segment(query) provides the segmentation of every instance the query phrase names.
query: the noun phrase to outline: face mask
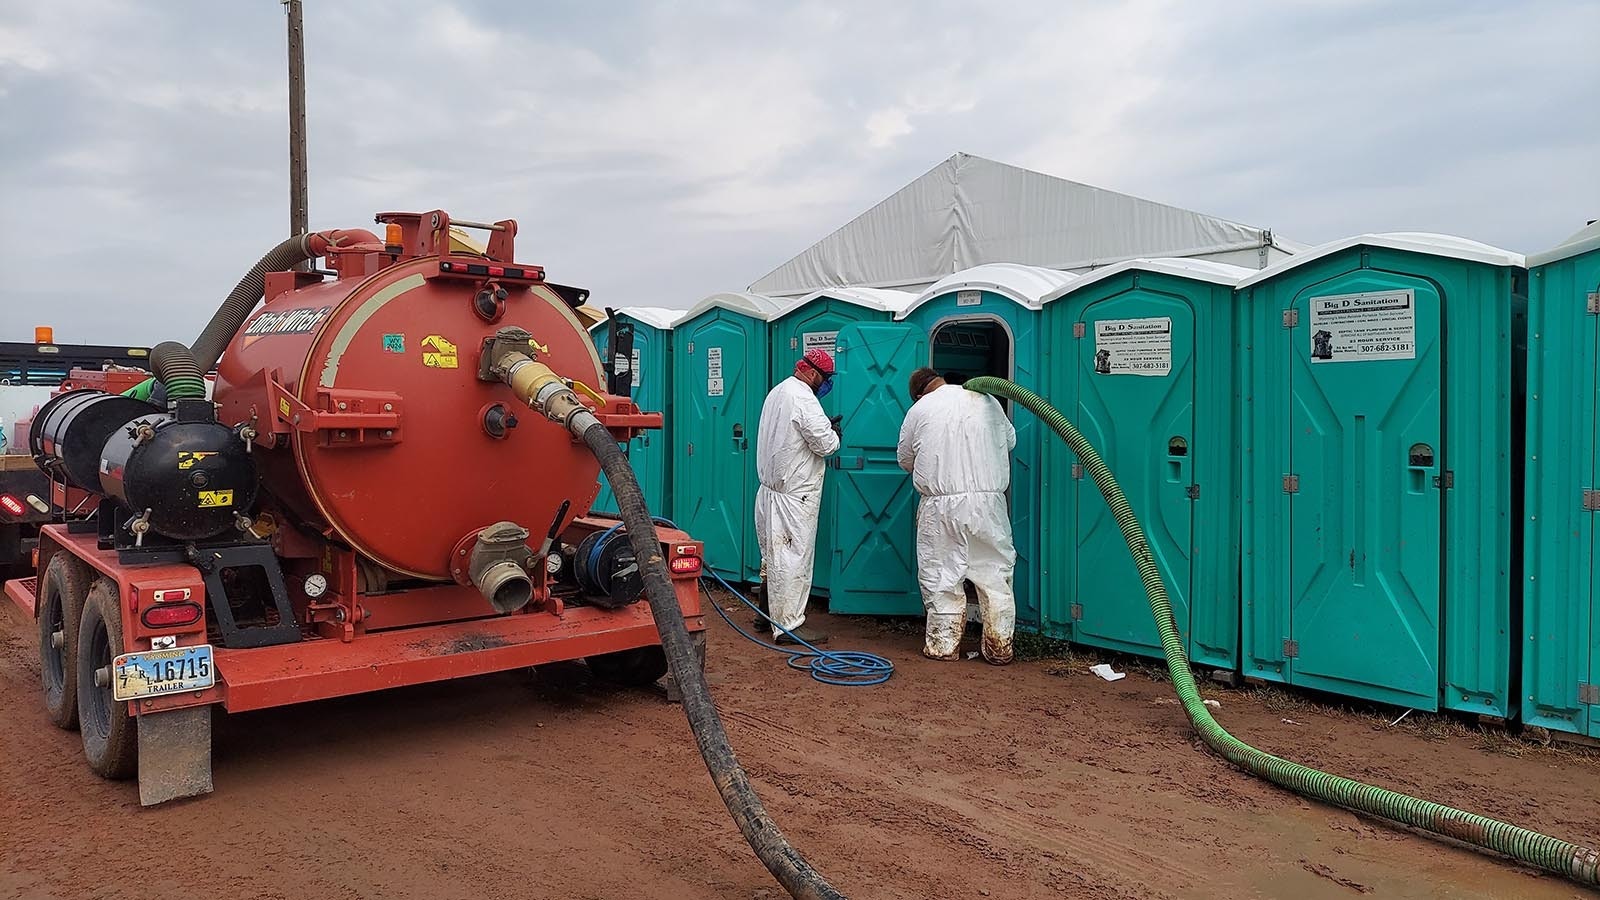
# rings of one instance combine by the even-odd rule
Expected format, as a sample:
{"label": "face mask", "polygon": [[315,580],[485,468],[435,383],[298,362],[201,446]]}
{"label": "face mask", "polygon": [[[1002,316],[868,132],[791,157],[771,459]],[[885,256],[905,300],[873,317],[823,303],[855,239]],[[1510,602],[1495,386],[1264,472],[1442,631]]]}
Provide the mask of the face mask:
{"label": "face mask", "polygon": [[814,394],[819,399],[825,397],[832,390],[832,375],[822,371],[821,369],[809,360],[803,359],[800,361],[813,371],[822,377],[822,381],[820,385],[813,387]]}

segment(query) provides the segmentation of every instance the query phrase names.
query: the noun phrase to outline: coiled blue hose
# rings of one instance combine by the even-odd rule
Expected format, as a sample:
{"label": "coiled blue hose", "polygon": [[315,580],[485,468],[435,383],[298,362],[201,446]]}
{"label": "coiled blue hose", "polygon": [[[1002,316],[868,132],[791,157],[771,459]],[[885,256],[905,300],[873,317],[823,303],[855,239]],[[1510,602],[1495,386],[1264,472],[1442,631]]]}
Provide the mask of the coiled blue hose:
{"label": "coiled blue hose", "polygon": [[894,670],[892,662],[882,656],[862,651],[833,651],[823,650],[807,642],[781,626],[719,575],[707,568],[701,580],[714,580],[751,610],[770,622],[774,630],[789,634],[803,650],[794,650],[766,642],[744,630],[715,601],[710,604],[729,626],[746,639],[766,649],[787,655],[789,668],[809,672],[814,680],[831,685],[851,687],[873,686],[888,681]]}
{"label": "coiled blue hose", "polygon": [[[715,601],[710,604],[730,627],[747,640],[763,648],[785,654],[789,668],[810,672],[813,679],[825,684],[850,687],[874,686],[888,681],[894,670],[892,662],[884,657],[862,651],[833,651],[823,650],[807,642],[780,626],[735,588],[709,568],[705,568],[702,580],[716,582],[750,609],[768,621],[775,630],[787,633],[804,649],[794,650],[766,642],[744,630]],[[597,565],[600,551],[609,535],[625,527],[620,522],[603,533],[590,552],[589,564],[592,568]],[[676,526],[665,518],[653,517],[656,524],[676,530]]]}

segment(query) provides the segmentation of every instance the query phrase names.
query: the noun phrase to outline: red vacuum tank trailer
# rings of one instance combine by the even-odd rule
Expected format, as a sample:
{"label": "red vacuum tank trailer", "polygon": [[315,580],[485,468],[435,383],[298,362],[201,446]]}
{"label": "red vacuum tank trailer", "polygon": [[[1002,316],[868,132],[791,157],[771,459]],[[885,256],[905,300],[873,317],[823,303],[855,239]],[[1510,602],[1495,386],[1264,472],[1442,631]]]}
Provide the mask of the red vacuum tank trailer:
{"label": "red vacuum tank trailer", "polygon": [[[617,520],[587,517],[602,466],[572,425],[598,422],[613,444],[662,421],[623,398],[599,393],[604,371],[574,310],[585,292],[545,282],[542,268],[512,262],[516,222],[480,225],[491,233],[484,255],[451,250],[446,213],[379,214],[384,237],[362,230],[319,233],[285,243],[243,280],[193,347],[164,343],[151,354],[155,388],[149,399],[94,389],[65,390],[42,408],[30,432],[30,450],[61,496],[91,492],[98,509],[87,521],[51,524],[42,529],[34,577],[9,582],[6,593],[38,620],[46,708],[55,725],[80,729],[90,768],[107,778],[137,776],[145,805],[210,791],[210,709],[249,710],[566,660],[586,659],[598,678],[652,683],[668,669],[629,536]],[[701,544],[665,527],[655,536],[692,649],[703,659],[703,627],[698,589]],[[202,376],[217,363],[213,401],[207,399]],[[294,264],[316,257],[327,268],[296,272]]]}

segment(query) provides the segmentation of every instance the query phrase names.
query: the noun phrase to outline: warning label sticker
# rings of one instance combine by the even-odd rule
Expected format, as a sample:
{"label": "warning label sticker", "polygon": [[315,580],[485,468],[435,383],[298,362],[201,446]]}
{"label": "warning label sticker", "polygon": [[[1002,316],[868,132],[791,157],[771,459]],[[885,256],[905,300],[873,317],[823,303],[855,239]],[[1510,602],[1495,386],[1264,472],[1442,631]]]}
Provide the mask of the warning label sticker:
{"label": "warning label sticker", "polygon": [[640,371],[641,351],[637,346],[631,351],[632,383],[635,388],[639,386],[640,380]]}
{"label": "warning label sticker", "polygon": [[828,331],[826,332],[811,332],[802,334],[803,351],[808,351],[815,348],[824,350],[831,356],[834,352],[838,331]]}
{"label": "warning label sticker", "polygon": [[724,390],[722,359],[722,347],[713,347],[707,349],[708,371],[708,376],[707,388],[708,396],[716,397],[723,396]]}
{"label": "warning label sticker", "polygon": [[440,335],[435,334],[426,336],[421,342],[423,364],[427,367],[446,369],[454,369],[458,367],[457,346]]}
{"label": "warning label sticker", "polygon": [[1094,372],[1101,375],[1167,376],[1171,371],[1172,357],[1172,328],[1170,316],[1146,318],[1100,320],[1095,323],[1095,345]]}
{"label": "warning label sticker", "polygon": [[1415,359],[1415,298],[1413,290],[1397,290],[1309,298],[1310,312],[1311,361],[1315,363]]}

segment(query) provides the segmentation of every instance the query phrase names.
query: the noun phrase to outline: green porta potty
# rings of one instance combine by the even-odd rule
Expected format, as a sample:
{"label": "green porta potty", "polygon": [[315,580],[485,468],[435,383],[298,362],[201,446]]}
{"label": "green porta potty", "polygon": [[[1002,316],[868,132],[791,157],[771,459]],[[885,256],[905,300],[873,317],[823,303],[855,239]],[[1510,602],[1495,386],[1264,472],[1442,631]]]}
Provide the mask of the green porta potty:
{"label": "green porta potty", "polygon": [[[1077,425],[1115,473],[1148,537],[1172,601],[1177,628],[1192,661],[1201,665],[1236,671],[1239,651],[1237,437],[1238,414],[1233,287],[1255,270],[1213,262],[1183,259],[1136,259],[1094,270],[1045,296],[1043,312],[1044,394]],[[1067,444],[1048,439],[1041,450],[1040,572],[1044,632],[1083,644],[1155,658],[1165,655],[1142,584],[1110,508]]]}
{"label": "green porta potty", "polygon": [[[911,292],[863,288],[841,287],[817,291],[794,302],[771,323],[771,364],[770,383],[774,385],[792,374],[796,362],[806,350],[817,347],[834,354],[837,334],[844,325],[860,322],[887,322],[917,296]],[[833,512],[836,496],[836,473],[830,471],[825,479],[820,510],[812,593],[828,597],[831,583]],[[824,410],[830,417],[838,414],[838,382],[833,391],[820,400]],[[830,468],[836,468],[839,459],[837,455],[828,461]]]}
{"label": "green porta potty", "polygon": [[[1034,390],[1042,389],[1038,327],[1041,297],[1075,278],[1071,273],[1016,264],[985,264],[950,275],[930,287],[895,317],[898,326],[862,325],[861,349],[845,348],[836,378],[840,412],[846,416],[838,469],[830,611],[879,615],[921,615],[923,608],[917,583],[914,546],[915,498],[909,478],[897,468],[892,441],[886,455],[881,445],[891,429],[896,439],[906,397],[908,374],[921,365],[932,365],[954,384],[984,374],[1008,378]],[[1014,581],[1018,628],[1036,632],[1040,623],[1040,603],[1036,577],[1039,425],[1031,415],[1010,410],[1018,435],[1012,462],[1010,499],[1017,563]],[[852,424],[893,415],[894,421],[860,428]]]}
{"label": "green porta potty", "polygon": [[1247,676],[1425,710],[1444,708],[1498,717],[1509,715],[1513,506],[1513,455],[1520,447],[1520,375],[1526,323],[1522,256],[1464,239],[1429,234],[1379,234],[1332,242],[1271,266],[1239,283],[1243,383],[1242,496],[1243,670]]}
{"label": "green porta potty", "polygon": [[784,309],[774,298],[748,293],[717,293],[703,299],[673,329],[672,434],[671,481],[675,524],[704,543],[705,562],[715,572],[734,581],[755,581],[759,573],[760,559],[754,527],[754,501],[756,490],[755,442],[762,404],[769,389],[769,320]]}
{"label": "green porta potty", "polygon": [[[632,329],[632,353],[614,358],[610,352],[612,320],[601,321],[590,329],[591,336],[608,373],[615,375],[615,384],[626,390],[644,412],[663,412],[663,427],[659,430],[645,431],[624,446],[651,514],[671,519],[672,514],[669,489],[671,416],[668,412],[672,366],[671,333],[674,324],[685,315],[685,311],[654,307],[628,307],[616,311],[615,321]],[[601,491],[593,507],[597,512],[618,513],[617,503],[605,475],[599,477]]]}
{"label": "green porta potty", "polygon": [[1552,250],[1529,258],[1529,312],[1525,558],[1522,716],[1526,724],[1600,738],[1600,617],[1596,617],[1594,524],[1600,498],[1596,434],[1600,327],[1600,229],[1597,222]]}

